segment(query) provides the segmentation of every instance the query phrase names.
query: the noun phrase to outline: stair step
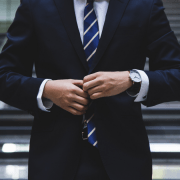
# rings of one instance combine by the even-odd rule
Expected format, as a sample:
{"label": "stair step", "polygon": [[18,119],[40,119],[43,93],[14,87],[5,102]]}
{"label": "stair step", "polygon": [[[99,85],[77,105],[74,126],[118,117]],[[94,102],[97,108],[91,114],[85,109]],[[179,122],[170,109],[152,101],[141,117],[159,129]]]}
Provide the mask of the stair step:
{"label": "stair step", "polygon": [[176,16],[180,15],[180,9],[179,11],[180,7],[178,10],[178,8],[170,9],[169,8],[167,9],[166,7],[165,12],[167,15],[167,16],[172,15]]}
{"label": "stair step", "polygon": [[148,135],[149,141],[151,143],[171,143],[175,144],[178,143],[179,145],[180,139],[180,135],[171,135],[173,134],[167,135],[161,135],[151,134],[153,135]]}
{"label": "stair step", "polygon": [[178,16],[172,15],[168,15],[167,17],[170,22],[172,21],[176,21],[178,23],[180,21],[180,17]]}
{"label": "stair step", "polygon": [[163,1],[163,5],[165,8],[165,10],[172,9],[180,9],[180,3],[179,3],[176,1],[172,2],[174,1],[166,2]]}
{"label": "stair step", "polygon": [[151,126],[147,127],[146,126],[146,131],[148,135],[154,135],[152,134],[161,135],[173,135],[171,134],[176,135],[180,135],[180,127],[161,127],[163,126],[159,127],[154,126],[150,127]]}
{"label": "stair step", "polygon": [[0,152],[0,159],[15,159],[24,158],[22,159],[26,158],[26,160],[29,156],[29,152],[18,152],[8,153],[4,153]]}
{"label": "stair step", "polygon": [[[153,159],[180,159],[180,153],[178,153],[172,152],[174,153],[169,152],[163,153],[165,152],[161,153],[163,152],[152,152],[151,154]],[[23,158],[27,158],[29,157],[29,153],[27,152],[21,152],[5,153],[1,153],[0,151],[0,159],[16,159]]]}
{"label": "stair step", "polygon": [[180,160],[180,153],[178,153],[172,152],[174,153],[169,152],[163,153],[165,152],[161,153],[163,152],[152,152],[151,154],[153,159],[176,159]]}
{"label": "stair step", "polygon": [[30,135],[22,135],[24,136],[20,135],[0,135],[0,144],[8,143],[21,144],[29,144],[30,142]]}
{"label": "stair step", "polygon": [[20,126],[14,127],[5,126],[3,127],[4,126],[0,127],[0,135],[30,135],[31,133],[31,126],[18,127]]}

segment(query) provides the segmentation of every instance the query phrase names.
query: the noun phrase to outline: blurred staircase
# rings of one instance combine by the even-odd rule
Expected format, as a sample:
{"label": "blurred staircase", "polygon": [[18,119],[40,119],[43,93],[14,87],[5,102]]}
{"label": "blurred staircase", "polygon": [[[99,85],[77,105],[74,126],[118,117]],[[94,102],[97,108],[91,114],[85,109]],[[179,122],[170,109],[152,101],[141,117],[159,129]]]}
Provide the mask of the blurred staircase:
{"label": "blurred staircase", "polygon": [[169,22],[170,20],[170,25],[172,29],[176,35],[179,43],[180,43],[180,1],[178,0],[163,0],[164,8],[165,6],[165,11],[167,15]]}
{"label": "blurred staircase", "polygon": [[[21,174],[17,179],[25,179],[27,176],[28,166],[27,168],[28,160],[28,156],[29,144],[31,129],[33,121],[33,116],[30,115],[23,111],[13,108],[11,110],[8,108],[0,111],[0,180],[7,180],[6,174],[3,177],[3,173],[7,173],[9,167],[10,171],[16,171],[12,168],[15,168]],[[180,102],[172,102],[158,105],[153,107],[147,108],[144,106],[142,106],[143,117],[150,143],[150,145],[172,144],[180,144]],[[165,150],[161,151],[152,150],[153,165],[178,165],[180,168],[180,151],[174,152],[169,152]],[[23,176],[22,174],[25,173]]]}
{"label": "blurred staircase", "polygon": [[[180,143],[180,103],[176,102],[172,103],[167,103],[159,105],[149,108],[142,106],[143,117],[147,132],[149,137],[150,143]],[[6,153],[2,152],[2,148],[4,144],[8,143],[21,144],[21,145],[25,144],[29,144],[29,140],[31,131],[31,127],[33,122],[33,116],[30,115],[23,111],[15,109],[9,110],[10,109],[5,109],[0,111],[0,159],[7,158],[7,159],[16,158],[28,158],[28,152],[18,152]],[[175,158],[180,160],[180,152],[176,153],[161,153],[153,152],[151,156],[155,159],[173,159]]]}

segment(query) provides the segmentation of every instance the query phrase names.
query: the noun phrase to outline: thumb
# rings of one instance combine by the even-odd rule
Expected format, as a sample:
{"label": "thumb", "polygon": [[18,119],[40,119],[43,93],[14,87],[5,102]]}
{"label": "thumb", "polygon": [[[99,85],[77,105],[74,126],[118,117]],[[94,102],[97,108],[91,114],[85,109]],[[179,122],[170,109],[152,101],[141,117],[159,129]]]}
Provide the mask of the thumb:
{"label": "thumb", "polygon": [[83,80],[73,80],[73,82],[72,83],[77,86],[83,86]]}

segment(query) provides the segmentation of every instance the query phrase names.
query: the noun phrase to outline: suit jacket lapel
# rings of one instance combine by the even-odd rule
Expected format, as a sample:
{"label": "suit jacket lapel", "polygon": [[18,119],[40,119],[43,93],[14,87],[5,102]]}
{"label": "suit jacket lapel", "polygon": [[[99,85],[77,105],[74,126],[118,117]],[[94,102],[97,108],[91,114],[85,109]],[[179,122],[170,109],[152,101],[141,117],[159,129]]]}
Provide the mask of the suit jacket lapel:
{"label": "suit jacket lapel", "polygon": [[66,30],[70,39],[72,44],[73,44],[74,48],[76,51],[83,65],[87,72],[88,72],[88,65],[86,59],[85,53],[83,47],[80,37],[80,35],[77,24],[75,15],[74,8],[73,0],[54,0],[55,3],[62,20]]}
{"label": "suit jacket lapel", "polygon": [[107,47],[111,40],[120,22],[124,12],[126,8],[129,1],[130,0],[110,0],[108,9],[105,22],[103,29],[103,30],[99,43],[91,68],[89,70],[88,74],[92,73],[92,72],[100,60]]}

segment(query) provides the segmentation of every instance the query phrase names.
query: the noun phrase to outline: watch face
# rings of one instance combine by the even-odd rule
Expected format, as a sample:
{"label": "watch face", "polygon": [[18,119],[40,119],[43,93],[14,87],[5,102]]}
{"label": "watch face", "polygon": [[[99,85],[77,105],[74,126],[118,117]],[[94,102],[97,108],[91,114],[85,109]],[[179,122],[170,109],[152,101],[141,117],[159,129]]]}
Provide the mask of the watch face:
{"label": "watch face", "polygon": [[135,71],[131,71],[130,76],[132,80],[132,81],[137,82],[141,82],[141,76],[139,75],[140,74]]}

